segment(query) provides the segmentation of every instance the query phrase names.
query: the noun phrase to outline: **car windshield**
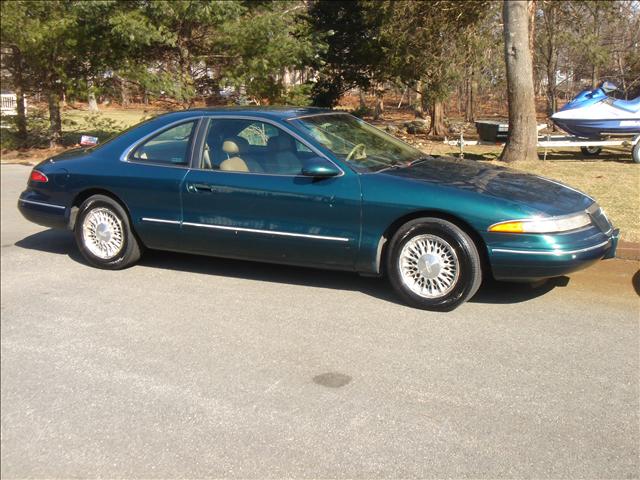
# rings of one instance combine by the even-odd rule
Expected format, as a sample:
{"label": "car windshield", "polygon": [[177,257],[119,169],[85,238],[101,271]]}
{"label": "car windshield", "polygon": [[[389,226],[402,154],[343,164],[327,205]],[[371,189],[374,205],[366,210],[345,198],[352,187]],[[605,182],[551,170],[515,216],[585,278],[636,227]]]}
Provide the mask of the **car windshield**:
{"label": "car windshield", "polygon": [[306,116],[292,119],[292,123],[305,130],[315,139],[340,159],[344,160],[360,172],[373,172],[382,170],[390,167],[405,166],[426,157],[424,153],[349,114],[336,113]]}

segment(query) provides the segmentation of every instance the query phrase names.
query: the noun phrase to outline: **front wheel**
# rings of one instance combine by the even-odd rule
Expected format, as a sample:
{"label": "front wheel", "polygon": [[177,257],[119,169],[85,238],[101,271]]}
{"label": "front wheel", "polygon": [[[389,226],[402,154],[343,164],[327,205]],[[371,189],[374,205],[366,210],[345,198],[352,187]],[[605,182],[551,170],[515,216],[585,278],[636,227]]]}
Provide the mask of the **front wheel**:
{"label": "front wheel", "polygon": [[444,311],[452,310],[473,296],[480,286],[482,277],[480,258],[475,244],[468,234],[451,222],[436,218],[420,218],[407,223],[401,227],[390,242],[387,259],[387,271],[392,286],[404,301],[411,306],[427,310]]}
{"label": "front wheel", "polygon": [[141,257],[141,247],[132,231],[127,215],[122,206],[110,197],[102,195],[94,195],[87,199],[80,208],[74,230],[76,242],[83,257],[92,265],[99,268],[115,270],[125,268],[135,263]]}

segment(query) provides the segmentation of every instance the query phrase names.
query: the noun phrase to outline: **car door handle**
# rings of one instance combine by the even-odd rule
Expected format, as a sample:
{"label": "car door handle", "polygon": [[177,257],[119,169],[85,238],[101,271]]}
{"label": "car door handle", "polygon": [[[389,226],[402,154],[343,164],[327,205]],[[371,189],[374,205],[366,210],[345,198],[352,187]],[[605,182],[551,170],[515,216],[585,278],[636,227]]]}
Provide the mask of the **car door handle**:
{"label": "car door handle", "polygon": [[196,183],[190,183],[187,185],[187,189],[189,192],[196,193],[209,193],[211,192],[215,189],[212,185]]}

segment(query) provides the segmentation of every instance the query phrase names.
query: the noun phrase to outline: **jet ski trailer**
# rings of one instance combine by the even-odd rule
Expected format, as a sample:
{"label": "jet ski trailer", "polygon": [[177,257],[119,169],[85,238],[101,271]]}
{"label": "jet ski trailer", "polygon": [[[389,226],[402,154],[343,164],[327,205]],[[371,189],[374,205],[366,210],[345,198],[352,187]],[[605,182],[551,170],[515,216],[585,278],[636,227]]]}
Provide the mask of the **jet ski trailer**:
{"label": "jet ski trailer", "polygon": [[544,159],[546,159],[548,149],[554,149],[568,147],[580,147],[582,153],[586,156],[594,157],[600,154],[603,147],[627,147],[631,148],[632,159],[634,163],[640,163],[640,132],[633,137],[623,138],[587,139],[571,136],[558,136],[546,135],[538,138],[538,148],[544,148]]}
{"label": "jet ski trailer", "polygon": [[[538,136],[537,148],[544,149],[544,154],[543,159],[546,160],[548,150],[553,149],[559,149],[569,147],[579,147],[585,156],[594,157],[600,154],[603,147],[626,147],[631,148],[631,154],[634,163],[640,164],[640,132],[633,137],[621,138],[588,139],[572,136],[542,135]],[[458,139],[449,139],[445,136],[444,143],[449,145],[458,147],[460,158],[464,158],[464,147],[475,145],[504,145],[504,141],[466,140],[461,132]],[[537,130],[541,130],[540,125]]]}

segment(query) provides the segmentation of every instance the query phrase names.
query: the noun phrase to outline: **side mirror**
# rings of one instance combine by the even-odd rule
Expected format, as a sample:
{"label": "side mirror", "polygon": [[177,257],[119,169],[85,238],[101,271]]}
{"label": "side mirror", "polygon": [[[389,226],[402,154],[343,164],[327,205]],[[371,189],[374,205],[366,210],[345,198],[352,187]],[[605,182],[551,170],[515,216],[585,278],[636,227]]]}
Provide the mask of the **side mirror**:
{"label": "side mirror", "polygon": [[341,172],[336,166],[326,160],[319,157],[315,157],[305,161],[301,171],[302,175],[305,176],[317,178],[326,178],[338,176]]}
{"label": "side mirror", "polygon": [[609,93],[617,90],[617,86],[611,82],[607,81],[604,81],[601,86],[602,90],[606,93]]}

